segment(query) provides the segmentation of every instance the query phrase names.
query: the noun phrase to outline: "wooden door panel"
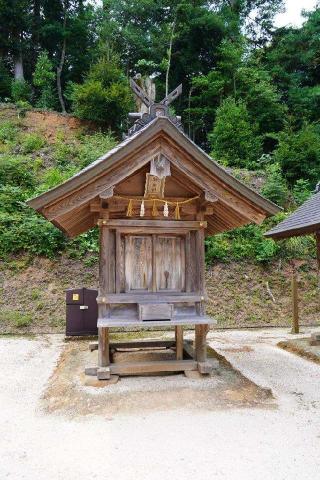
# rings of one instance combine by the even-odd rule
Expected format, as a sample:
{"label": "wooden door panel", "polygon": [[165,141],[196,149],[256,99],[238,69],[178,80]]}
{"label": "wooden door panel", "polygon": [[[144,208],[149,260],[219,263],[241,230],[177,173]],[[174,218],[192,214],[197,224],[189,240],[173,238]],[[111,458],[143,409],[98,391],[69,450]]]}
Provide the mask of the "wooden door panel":
{"label": "wooden door panel", "polygon": [[156,240],[155,253],[156,285],[158,291],[185,291],[185,242],[184,237],[159,235]]}
{"label": "wooden door panel", "polygon": [[127,235],[125,239],[125,288],[126,292],[135,291],[150,291],[152,288],[152,237],[147,235]]}

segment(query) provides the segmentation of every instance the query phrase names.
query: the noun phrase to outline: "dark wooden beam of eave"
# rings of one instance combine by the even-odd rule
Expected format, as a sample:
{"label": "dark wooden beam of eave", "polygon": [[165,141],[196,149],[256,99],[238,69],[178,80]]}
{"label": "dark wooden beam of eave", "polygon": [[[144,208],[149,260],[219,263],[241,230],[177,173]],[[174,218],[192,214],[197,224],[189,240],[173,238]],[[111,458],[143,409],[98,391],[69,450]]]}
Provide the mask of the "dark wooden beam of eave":
{"label": "dark wooden beam of eave", "polygon": [[309,235],[313,234],[320,230],[320,223],[319,223],[311,225],[297,228],[295,228],[288,230],[282,230],[271,232],[273,231],[267,232],[263,235],[268,238],[272,238],[275,240],[279,240],[286,239],[291,237]]}

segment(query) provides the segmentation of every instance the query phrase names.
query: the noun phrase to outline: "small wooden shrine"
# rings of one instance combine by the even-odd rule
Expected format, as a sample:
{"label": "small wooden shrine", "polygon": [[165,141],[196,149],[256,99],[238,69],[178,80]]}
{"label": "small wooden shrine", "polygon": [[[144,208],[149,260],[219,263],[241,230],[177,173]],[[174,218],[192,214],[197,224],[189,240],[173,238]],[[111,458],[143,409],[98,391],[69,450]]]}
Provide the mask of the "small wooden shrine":
{"label": "small wooden shrine", "polygon": [[[223,232],[252,222],[261,223],[265,217],[277,213],[278,207],[249,188],[231,175],[191,141],[182,131],[180,117],[169,116],[169,104],[181,93],[181,85],[159,103],[154,102],[131,80],[133,91],[147,107],[148,112],[143,114],[131,114],[134,124],[123,142],[61,185],[29,201],[30,205],[70,237],[74,237],[98,225],[100,230],[100,255],[98,313],[98,365],[87,370],[87,374],[97,375],[99,379],[106,379],[113,375],[122,375],[157,372],[197,370],[201,373],[210,373],[210,367],[206,355],[206,337],[209,325],[216,322],[205,314],[205,259],[204,242],[205,236]],[[150,345],[174,346],[176,354],[176,360],[151,362],[113,363],[110,353],[118,345],[109,343],[109,329],[115,327],[136,328],[143,329],[152,326],[175,326],[175,341],[150,343]],[[194,350],[189,343],[183,341],[183,327],[195,327]],[[142,342],[133,342],[130,346],[139,347]]]}

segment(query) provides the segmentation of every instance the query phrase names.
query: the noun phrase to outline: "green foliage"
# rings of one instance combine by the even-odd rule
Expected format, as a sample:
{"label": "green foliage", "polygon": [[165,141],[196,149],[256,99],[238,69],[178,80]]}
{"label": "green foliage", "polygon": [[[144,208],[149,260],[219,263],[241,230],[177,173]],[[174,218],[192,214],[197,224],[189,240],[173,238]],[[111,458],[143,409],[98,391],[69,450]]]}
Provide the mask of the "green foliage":
{"label": "green foliage", "polygon": [[40,135],[35,133],[31,133],[24,136],[21,143],[21,149],[22,153],[27,154],[34,152],[39,150],[45,146],[46,142],[43,136]]}
{"label": "green foliage", "polygon": [[47,50],[40,53],[37,61],[33,75],[33,82],[35,86],[39,88],[39,98],[37,99],[36,106],[40,108],[49,109],[54,108],[57,101],[56,96],[54,90],[54,86],[55,74],[53,64],[49,58]]}
{"label": "green foliage", "polygon": [[35,178],[33,173],[32,162],[29,158],[22,155],[2,155],[0,158],[0,186],[12,185],[13,186],[18,186],[26,188],[30,188],[34,187],[35,183]]}
{"label": "green foliage", "polygon": [[9,310],[3,310],[0,314],[0,321],[8,323],[15,327],[20,328],[26,327],[30,325],[33,321],[32,315],[28,314],[22,314],[21,312]]}
{"label": "green foliage", "polygon": [[115,58],[109,59],[105,57],[101,57],[96,64],[93,65],[85,81],[82,85],[74,85],[71,97],[75,115],[83,119],[96,121],[106,125],[116,130],[120,128],[122,122],[126,117],[132,103],[132,97],[127,80],[119,67]]}
{"label": "green foliage", "polygon": [[251,124],[246,106],[243,102],[237,102],[232,98],[227,98],[217,110],[215,125],[213,130],[209,137],[213,151],[213,155],[219,160],[228,165],[236,167],[252,166],[255,165],[261,153],[261,141],[257,133],[256,126]]}
{"label": "green foliage", "polygon": [[80,163],[80,167],[83,168],[85,167],[110,150],[115,146],[117,142],[111,132],[105,133],[98,132],[92,135],[86,135],[81,138],[81,142],[78,147],[77,157]]}
{"label": "green foliage", "polygon": [[16,139],[17,133],[17,128],[15,124],[9,121],[5,121],[5,122],[0,123],[0,142],[5,143],[12,142]]}
{"label": "green foliage", "polygon": [[19,213],[0,213],[0,250],[3,256],[16,252],[25,250],[34,255],[43,255],[51,258],[64,249],[66,244],[66,240],[63,234],[49,222],[32,212],[23,210]]}
{"label": "green foliage", "polygon": [[289,130],[279,133],[279,144],[274,154],[275,161],[281,165],[284,174],[290,185],[293,185],[297,180],[302,179],[308,180],[313,187],[320,180],[320,131],[318,125],[309,124],[305,124],[302,129],[296,132]]}
{"label": "green foliage", "polygon": [[99,235],[98,228],[94,228],[70,241],[68,245],[68,255],[72,258],[83,258],[87,253],[91,253],[98,254],[99,250]]}
{"label": "green foliage", "polygon": [[[61,183],[114,146],[115,140],[110,133],[96,133],[92,135],[83,135],[77,139],[69,140],[60,136],[55,147],[49,147],[53,152],[55,160],[52,166],[46,167],[41,159],[35,159],[27,155],[0,154],[0,246],[1,258],[24,250],[32,255],[42,255],[52,258],[61,252],[66,250],[71,257],[84,258],[89,251],[93,262],[98,250],[98,238],[97,229],[88,232],[71,241],[67,240],[63,233],[42,217],[26,206],[26,200],[52,188]],[[1,139],[8,142],[14,140],[18,142],[15,148],[22,152],[34,152],[43,147],[45,143],[44,138],[36,133],[26,134],[18,130],[18,126],[9,122],[4,122],[0,128]],[[62,151],[62,146],[69,147]]]}
{"label": "green foliage", "polygon": [[262,194],[267,198],[280,206],[284,206],[288,203],[289,193],[288,187],[285,179],[283,176],[280,165],[276,163],[266,166],[266,171],[267,175],[266,177],[266,181],[262,189]]}
{"label": "green foliage", "polygon": [[308,181],[303,179],[298,179],[300,180],[297,180],[294,186],[292,191],[294,200],[297,206],[298,206],[302,205],[305,201],[309,199],[312,194],[310,187],[310,185]]}
{"label": "green foliage", "polygon": [[83,168],[107,152],[116,145],[116,141],[111,132],[107,133],[98,132],[90,135],[84,135],[76,142],[68,143],[63,138],[58,140],[55,145],[55,149],[54,156],[55,160],[59,166],[70,166],[70,162],[72,162],[80,168]]}
{"label": "green foliage", "polygon": [[256,225],[249,225],[234,230],[231,232],[217,235],[213,237],[208,237],[205,242],[206,248],[206,261],[209,265],[215,260],[225,261],[238,260],[249,258],[254,259],[259,262],[264,262],[269,261],[275,258],[280,250],[278,244],[272,240],[263,237],[264,228],[262,228]]}
{"label": "green foliage", "polygon": [[31,94],[32,94],[30,85],[27,81],[21,80],[17,80],[12,82],[11,89],[11,95],[14,102],[18,102],[21,101],[30,103],[31,99]]}

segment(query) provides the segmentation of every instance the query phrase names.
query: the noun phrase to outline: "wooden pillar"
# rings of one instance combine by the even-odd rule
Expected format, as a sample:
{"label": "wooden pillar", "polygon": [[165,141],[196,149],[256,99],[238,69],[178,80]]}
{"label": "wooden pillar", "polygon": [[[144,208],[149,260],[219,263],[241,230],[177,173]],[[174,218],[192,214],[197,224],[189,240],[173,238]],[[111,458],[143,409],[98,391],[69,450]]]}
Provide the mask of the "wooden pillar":
{"label": "wooden pillar", "polygon": [[291,283],[292,291],[292,333],[299,333],[299,320],[298,299],[298,291],[297,278],[297,274],[295,266],[293,264],[292,269],[292,279]]}
{"label": "wooden pillar", "polygon": [[105,367],[109,365],[110,363],[109,340],[109,329],[104,327],[98,329],[98,366],[101,367]]}
{"label": "wooden pillar", "polygon": [[[205,234],[203,226],[197,231],[196,235],[196,247],[198,259],[198,282],[199,292],[202,298],[200,302],[196,304],[197,313],[202,316],[205,315],[205,306],[204,299],[206,291],[205,280],[205,247],[204,243],[205,239]],[[200,206],[197,215],[197,220],[202,221],[204,220],[204,211]]]}
{"label": "wooden pillar", "polygon": [[175,332],[176,352],[176,360],[182,360],[183,358],[183,326],[176,326],[175,328]]}
{"label": "wooden pillar", "polygon": [[207,351],[206,338],[208,330],[208,325],[204,324],[200,324],[202,325],[196,325],[195,328],[195,358],[197,362],[206,362],[207,356]]}
{"label": "wooden pillar", "polygon": [[[108,209],[104,209],[101,214],[102,217],[99,221],[100,234],[99,251],[100,255],[99,262],[99,297],[102,298],[106,296],[109,291],[109,282],[108,253],[109,247],[110,233],[107,222],[109,215]],[[109,329],[101,326],[98,330],[98,367],[105,367],[110,364],[109,341]],[[99,303],[98,308],[98,318],[105,318],[109,316],[110,306],[104,303]]]}
{"label": "wooden pillar", "polygon": [[320,232],[316,232],[315,235],[316,243],[316,247],[317,265],[318,285],[319,289],[320,287]]}

